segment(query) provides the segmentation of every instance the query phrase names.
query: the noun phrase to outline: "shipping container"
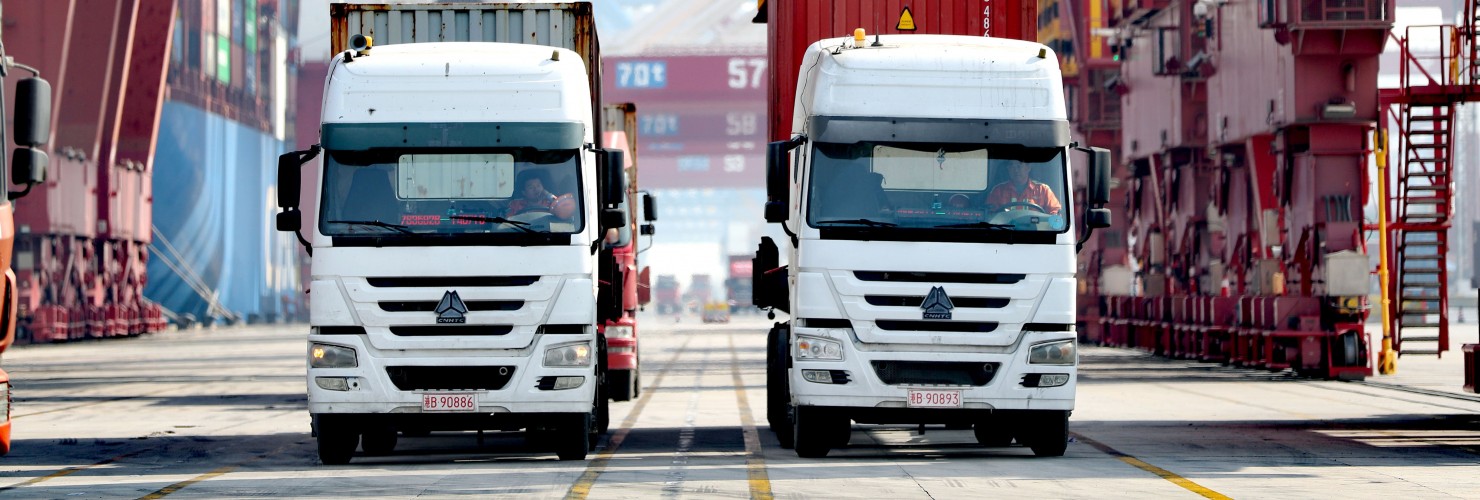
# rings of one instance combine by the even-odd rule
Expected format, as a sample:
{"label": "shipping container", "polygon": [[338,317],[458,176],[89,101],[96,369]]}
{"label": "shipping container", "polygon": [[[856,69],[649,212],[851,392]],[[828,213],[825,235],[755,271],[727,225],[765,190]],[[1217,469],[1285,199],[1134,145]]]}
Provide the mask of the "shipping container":
{"label": "shipping container", "polygon": [[817,40],[852,35],[857,28],[863,28],[869,36],[906,33],[988,36],[1034,41],[1037,35],[1037,0],[975,0],[964,2],[943,1],[911,2],[907,0],[767,0],[756,21],[768,23],[768,60],[772,69],[769,84],[769,135],[771,141],[789,140],[797,79],[804,50]]}

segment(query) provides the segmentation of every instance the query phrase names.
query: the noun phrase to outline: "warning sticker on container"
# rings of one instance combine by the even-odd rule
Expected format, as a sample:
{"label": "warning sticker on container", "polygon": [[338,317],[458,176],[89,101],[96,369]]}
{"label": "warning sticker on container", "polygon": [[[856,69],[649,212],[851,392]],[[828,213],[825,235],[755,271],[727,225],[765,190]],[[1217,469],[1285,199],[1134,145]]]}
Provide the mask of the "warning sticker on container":
{"label": "warning sticker on container", "polygon": [[898,22],[896,29],[902,31],[915,31],[916,27],[912,15],[910,8],[906,6],[903,9]]}

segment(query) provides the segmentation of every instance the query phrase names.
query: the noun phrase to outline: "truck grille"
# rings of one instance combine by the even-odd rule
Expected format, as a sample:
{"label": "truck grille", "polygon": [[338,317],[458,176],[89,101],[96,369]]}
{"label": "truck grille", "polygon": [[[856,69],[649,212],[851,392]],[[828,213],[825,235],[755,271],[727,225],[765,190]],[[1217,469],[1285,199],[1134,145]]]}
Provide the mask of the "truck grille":
{"label": "truck grille", "polygon": [[426,390],[498,390],[503,388],[515,374],[516,366],[392,366],[385,369],[395,387],[403,391]]}
{"label": "truck grille", "polygon": [[876,320],[876,326],[880,329],[890,331],[919,331],[942,332],[975,333],[985,333],[994,331],[999,324],[992,322],[939,321],[881,320]]}
{"label": "truck grille", "polygon": [[454,287],[505,287],[528,286],[540,280],[540,276],[460,276],[458,277],[375,277],[367,278],[368,284],[373,287],[384,288],[416,287],[429,288]]}
{"label": "truck grille", "polygon": [[443,326],[396,326],[390,327],[390,332],[394,335],[404,337],[442,336],[498,336],[505,335],[511,332],[513,328],[511,325],[477,325]]}
{"label": "truck grille", "polygon": [[[434,312],[439,301],[383,301],[378,303],[379,307],[384,311],[391,312]],[[525,301],[513,300],[492,301],[463,301],[469,311],[513,311],[521,309]]]}
{"label": "truck grille", "polygon": [[[870,305],[879,306],[910,307],[918,307],[924,302],[925,296],[900,296],[866,295],[865,299]],[[958,308],[982,308],[989,309],[1006,307],[1010,303],[1010,299],[1000,298],[958,297],[951,297],[951,303]]]}
{"label": "truck grille", "polygon": [[986,284],[1015,284],[1026,278],[1026,274],[974,273],[940,273],[918,272],[866,271],[855,271],[855,278],[864,281],[873,281],[925,283],[963,283]]}
{"label": "truck grille", "polygon": [[887,385],[942,385],[983,386],[991,382],[996,373],[999,363],[905,361],[904,361],[872,361],[871,363],[877,376]]}

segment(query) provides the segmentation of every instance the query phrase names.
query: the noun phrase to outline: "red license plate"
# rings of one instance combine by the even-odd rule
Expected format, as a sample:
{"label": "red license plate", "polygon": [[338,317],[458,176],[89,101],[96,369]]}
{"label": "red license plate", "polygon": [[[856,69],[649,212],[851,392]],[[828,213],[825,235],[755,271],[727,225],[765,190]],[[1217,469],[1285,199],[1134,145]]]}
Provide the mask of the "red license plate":
{"label": "red license plate", "polygon": [[962,408],[961,391],[957,390],[921,390],[911,389],[908,393],[908,407],[923,408]]}
{"label": "red license plate", "polygon": [[435,394],[422,394],[422,410],[429,412],[476,412],[478,407],[476,393],[437,393]]}

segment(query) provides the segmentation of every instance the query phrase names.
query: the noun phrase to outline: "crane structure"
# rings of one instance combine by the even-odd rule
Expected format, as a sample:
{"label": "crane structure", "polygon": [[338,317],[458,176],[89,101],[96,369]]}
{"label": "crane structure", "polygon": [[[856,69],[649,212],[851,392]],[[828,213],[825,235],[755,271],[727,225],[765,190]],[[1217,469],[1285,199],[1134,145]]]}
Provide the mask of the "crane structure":
{"label": "crane structure", "polygon": [[176,6],[173,0],[127,0],[112,2],[72,0],[56,2],[12,2],[4,11],[7,32],[6,51],[30,61],[53,81],[51,160],[47,180],[18,202],[14,267],[18,283],[19,317],[23,341],[48,342],[78,338],[120,336],[160,330],[164,325],[159,306],[144,298],[153,193],[150,181],[161,106],[163,102]]}
{"label": "crane structure", "polygon": [[1081,285],[1081,332],[1085,341],[1140,348],[1163,355],[1298,372],[1322,378],[1360,379],[1373,373],[1371,335],[1363,324],[1370,312],[1368,251],[1363,212],[1372,181],[1366,168],[1375,151],[1371,139],[1379,121],[1378,62],[1393,22],[1393,0],[1337,0],[1234,2],[1215,0],[1062,0],[1041,5],[1040,25],[1054,27],[1065,66],[1078,72],[1068,77],[1076,132],[1083,143],[1113,146],[1119,170],[1112,206],[1125,216],[1092,238],[1079,257],[1088,278]]}

